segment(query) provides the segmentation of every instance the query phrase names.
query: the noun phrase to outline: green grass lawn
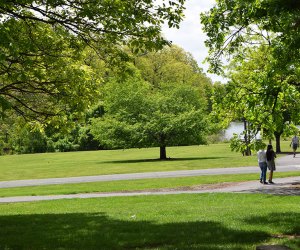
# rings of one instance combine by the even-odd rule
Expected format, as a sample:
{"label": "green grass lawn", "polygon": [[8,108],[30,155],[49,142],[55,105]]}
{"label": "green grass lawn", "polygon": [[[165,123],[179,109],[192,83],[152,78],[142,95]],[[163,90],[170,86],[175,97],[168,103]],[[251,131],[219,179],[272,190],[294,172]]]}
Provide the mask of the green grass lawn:
{"label": "green grass lawn", "polygon": [[114,249],[182,249],[221,250],[225,249],[236,250],[255,249],[256,245],[271,244],[283,244],[295,249],[300,249],[299,238],[289,237],[300,233],[300,196],[277,196],[253,194],[187,194],[183,195],[172,195],[150,196],[122,197],[95,199],[79,199],[9,204],[0,204],[0,249]]}
{"label": "green grass lawn", "polygon": [[[2,156],[0,158],[0,174],[1,180],[55,177],[62,177],[86,175],[122,173],[153,171],[159,171],[193,169],[224,167],[240,167],[250,165],[257,165],[256,159],[256,155],[249,157],[244,157],[239,153],[231,152],[229,148],[229,144],[213,144],[215,145],[203,146],[175,147],[169,148],[169,155],[172,156],[171,160],[165,161],[159,161],[154,157],[158,152],[158,148],[103,151],[60,153]],[[259,167],[256,174],[229,175],[219,176],[215,175],[211,176],[202,176],[179,178],[153,179],[101,182],[58,185],[51,185],[31,187],[0,188],[0,197],[32,195],[46,195],[103,192],[134,191],[151,189],[172,188],[193,187],[198,185],[229,182],[238,182],[258,179],[259,171]],[[276,173],[273,178],[293,176],[298,176],[299,172]],[[288,142],[284,142],[282,146],[288,148]]]}
{"label": "green grass lawn", "polygon": [[29,179],[59,177],[83,176],[92,175],[126,173],[163,171],[199,169],[227,167],[257,166],[256,156],[244,157],[239,153],[230,151],[229,144],[213,144],[206,146],[197,146],[175,147],[167,148],[167,155],[172,159],[165,161],[158,160],[159,152],[159,148],[136,149],[101,151],[72,152],[66,153],[54,153],[0,156],[0,181],[8,180]]}
{"label": "green grass lawn", "polygon": [[[0,249],[108,249],[184,249],[219,250],[227,249],[238,250],[255,249],[255,245],[270,244],[283,244],[295,249],[300,249],[299,239],[292,236],[300,234],[300,196],[275,196],[259,194],[183,194],[181,195],[162,195],[127,197],[115,197],[96,199],[78,199],[4,204],[0,204]],[[173,147],[168,149],[168,155],[172,159],[167,161],[157,161],[158,148],[103,151],[0,156],[0,180],[8,180],[105,174],[123,173],[228,167],[257,166],[256,155],[249,157],[242,157],[240,153],[231,152],[227,143],[205,146]],[[155,179],[55,185],[32,187],[8,188],[0,189],[0,196],[64,194],[94,192],[128,191],[165,188],[188,187],[205,184],[258,180],[259,170],[257,174],[251,174]],[[281,177],[299,175],[300,172],[276,173],[274,177]],[[286,151],[289,149],[286,142]]]}
{"label": "green grass lawn", "polygon": [[[221,144],[215,144],[198,146],[172,147],[167,148],[167,154],[170,160],[164,161],[159,161],[159,148],[133,149],[119,150],[93,151],[58,153],[31,154],[19,155],[10,155],[0,156],[0,181],[10,180],[29,179],[80,176],[125,173],[184,170],[218,168],[253,166],[257,166],[256,153],[252,156],[248,157],[244,157],[239,153],[231,151],[228,142]],[[290,152],[289,141],[282,141],[282,150],[286,152]]]}

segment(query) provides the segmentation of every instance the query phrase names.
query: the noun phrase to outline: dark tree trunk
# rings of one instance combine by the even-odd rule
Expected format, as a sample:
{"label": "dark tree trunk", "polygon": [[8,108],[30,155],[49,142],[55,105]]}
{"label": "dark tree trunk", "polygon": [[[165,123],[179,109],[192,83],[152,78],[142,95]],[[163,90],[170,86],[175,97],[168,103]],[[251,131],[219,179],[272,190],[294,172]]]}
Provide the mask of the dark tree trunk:
{"label": "dark tree trunk", "polygon": [[245,130],[244,141],[246,146],[246,150],[244,151],[243,155],[249,156],[251,155],[251,151],[249,146],[250,140],[250,135],[248,135],[249,131],[248,126],[249,128],[249,125],[246,119],[245,118],[243,119],[244,125],[244,132]]}
{"label": "dark tree trunk", "polygon": [[160,160],[166,160],[167,159],[166,154],[166,146],[160,146]]}
{"label": "dark tree trunk", "polygon": [[275,137],[276,141],[276,153],[281,153],[280,136],[281,137],[282,132],[274,132]]}

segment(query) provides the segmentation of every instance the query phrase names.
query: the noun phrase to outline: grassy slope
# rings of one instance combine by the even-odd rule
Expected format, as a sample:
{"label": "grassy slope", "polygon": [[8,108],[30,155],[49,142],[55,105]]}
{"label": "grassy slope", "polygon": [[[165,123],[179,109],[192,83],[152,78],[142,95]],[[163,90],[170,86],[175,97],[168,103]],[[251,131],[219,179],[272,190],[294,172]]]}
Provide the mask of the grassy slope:
{"label": "grassy slope", "polygon": [[270,244],[286,244],[295,249],[299,249],[300,245],[299,239],[292,239],[286,238],[280,239],[272,237],[272,235],[294,235],[300,233],[300,197],[259,195],[255,194],[196,194],[188,195],[147,196],[94,199],[81,199],[9,204],[0,204],[0,249],[171,249],[195,249],[208,250],[225,249],[238,250],[255,249],[255,245]]}
{"label": "grassy slope", "polygon": [[[4,156],[0,157],[0,176],[2,180],[51,177],[60,177],[67,176],[120,173],[151,171],[165,171],[170,170],[241,166],[256,165],[256,157],[242,157],[240,153],[231,152],[227,143],[207,146],[173,147],[168,150],[173,159],[169,161],[158,161],[153,156],[158,152],[158,148],[103,151],[62,153],[46,154],[22,155]],[[164,188],[189,187],[197,185],[227,182],[235,182],[251,180],[257,180],[259,172],[255,174],[231,175],[217,176],[203,176],[180,178],[154,179],[104,182],[41,186],[35,187],[0,188],[0,197],[32,195],[68,194],[77,193],[100,192],[129,191]],[[298,172],[290,172],[286,173],[276,173],[275,177],[283,177],[299,175]],[[287,150],[287,142],[284,142],[282,147]]]}
{"label": "grassy slope", "polygon": [[159,148],[119,150],[58,153],[36,154],[0,156],[0,181],[9,180],[60,177],[81,176],[107,174],[145,172],[196,169],[227,167],[252,166],[257,164],[255,156],[249,157],[242,157],[240,153],[231,152],[229,148],[229,144],[215,144],[217,145],[201,146],[171,147],[167,149],[168,155],[172,159],[167,161],[160,161],[157,159],[159,152]]}

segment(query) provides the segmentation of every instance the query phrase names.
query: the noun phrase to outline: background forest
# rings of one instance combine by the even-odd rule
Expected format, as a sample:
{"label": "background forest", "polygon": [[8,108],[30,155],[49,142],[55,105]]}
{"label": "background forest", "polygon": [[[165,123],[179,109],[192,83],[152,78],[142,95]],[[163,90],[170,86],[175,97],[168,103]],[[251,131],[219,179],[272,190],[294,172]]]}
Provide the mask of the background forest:
{"label": "background forest", "polygon": [[[92,100],[86,96],[85,92],[79,92],[79,96],[73,100],[74,105],[82,105],[81,102],[91,102],[81,110],[81,114],[77,114],[75,109],[67,111],[67,120],[44,123],[35,120],[29,121],[12,111],[7,111],[3,118],[1,126],[1,152],[6,153],[35,153],[61,151],[62,152],[80,150],[110,149],[136,147],[160,146],[162,155],[166,146],[181,145],[202,144],[207,142],[206,136],[212,131],[208,116],[212,108],[211,99],[214,87],[211,80],[205,75],[192,56],[177,46],[170,46],[156,52],[145,52],[137,56],[133,56],[133,61],[122,66],[122,73],[117,66],[108,68],[91,50],[83,51],[85,64],[89,65],[89,70],[84,77],[91,77],[93,85],[87,90],[94,93]],[[81,78],[75,80],[74,84],[80,86]],[[46,99],[39,102],[45,102],[45,109],[47,109]]]}
{"label": "background forest", "polygon": [[300,123],[299,58],[299,5],[298,1],[267,0],[252,2],[221,0],[207,12],[199,13],[203,30],[207,36],[206,45],[210,51],[207,60],[210,64],[210,71],[225,76],[228,80],[227,84],[214,83],[208,78],[190,54],[166,40],[161,33],[161,24],[166,24],[171,28],[177,28],[184,17],[185,0],[163,1],[98,1],[88,4],[78,1],[35,1],[26,0],[18,2],[2,1],[0,7],[0,154],[25,153],[142,147],[160,147],[160,159],[166,159],[166,146],[203,144],[214,140],[214,134],[234,121],[243,121],[245,129],[244,133],[235,136],[231,142],[232,149],[247,153],[260,146],[255,137],[259,132],[264,140],[275,140],[277,153],[281,151],[280,144],[281,137],[299,133],[296,125]]}

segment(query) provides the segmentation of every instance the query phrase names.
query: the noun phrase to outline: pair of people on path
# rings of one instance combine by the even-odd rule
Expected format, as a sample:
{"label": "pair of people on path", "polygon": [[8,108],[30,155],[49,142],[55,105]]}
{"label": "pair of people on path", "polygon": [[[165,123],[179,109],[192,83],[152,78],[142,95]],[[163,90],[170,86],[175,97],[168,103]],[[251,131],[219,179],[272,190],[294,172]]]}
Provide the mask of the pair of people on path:
{"label": "pair of people on path", "polygon": [[[275,171],[276,170],[275,163],[276,154],[273,149],[272,145],[268,145],[267,148],[267,150],[261,149],[257,152],[259,166],[261,170],[260,178],[260,182],[263,184],[274,184],[273,180],[272,182],[273,176],[273,171]],[[268,182],[266,182],[267,169],[269,169],[269,178]]]}

